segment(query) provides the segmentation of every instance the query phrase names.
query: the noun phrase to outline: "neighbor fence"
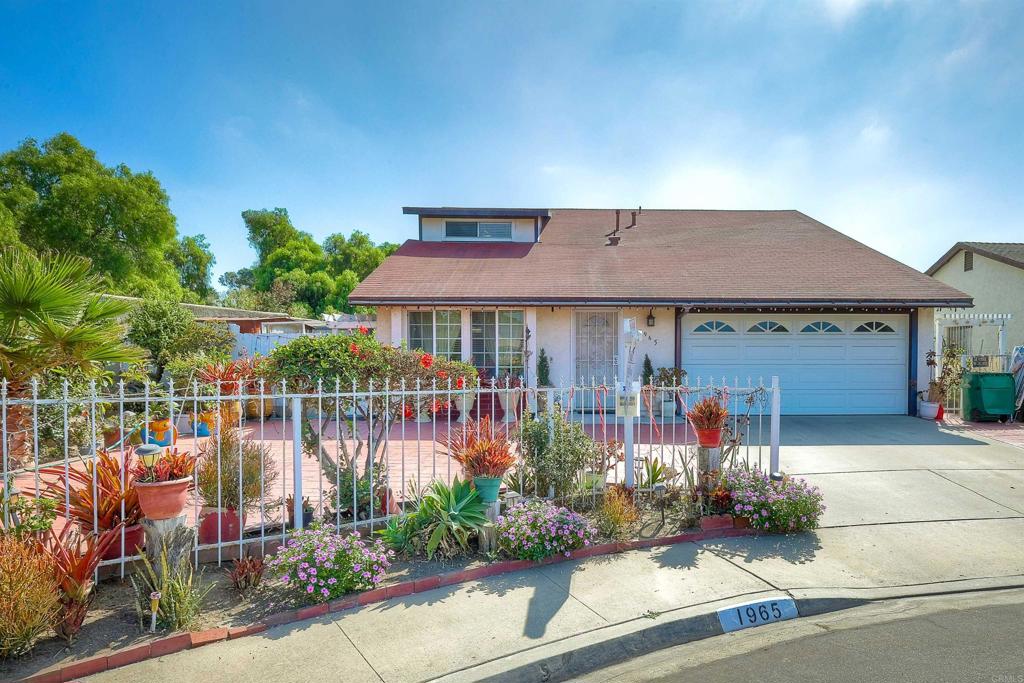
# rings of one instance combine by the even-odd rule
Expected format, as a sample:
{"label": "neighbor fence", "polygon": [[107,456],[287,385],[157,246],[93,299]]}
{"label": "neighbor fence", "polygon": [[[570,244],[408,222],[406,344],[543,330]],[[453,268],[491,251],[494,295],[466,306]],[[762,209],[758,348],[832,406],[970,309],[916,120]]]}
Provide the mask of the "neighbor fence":
{"label": "neighbor fence", "polygon": [[[199,531],[194,549],[196,562],[242,556],[250,544],[265,552],[286,539],[291,530],[319,521],[341,530],[371,532],[411,505],[432,481],[450,482],[462,473],[447,445],[485,417],[504,426],[515,445],[520,463],[506,479],[506,486],[520,495],[552,496],[529,481],[519,443],[528,424],[545,423],[553,434],[556,420],[573,422],[598,444],[594,459],[574,474],[574,491],[585,496],[618,482],[647,494],[666,487],[692,487],[702,470],[742,466],[778,471],[780,389],[776,377],[771,383],[733,378],[732,383],[705,381],[623,392],[598,381],[558,387],[404,385],[381,380],[364,387],[319,384],[303,387],[258,382],[247,388],[194,384],[185,391],[171,385],[146,384],[132,390],[121,382],[113,392],[75,391],[68,385],[44,387],[37,383],[18,393],[0,385],[4,526],[13,523],[10,494],[57,500],[57,526],[82,518],[102,531],[101,512],[126,516],[125,498],[103,509],[104,500],[130,489],[134,445],[149,441],[200,455],[187,516]],[[685,416],[688,407],[705,396],[716,396],[727,403],[730,412],[721,449],[700,449]],[[122,528],[122,541],[104,564],[118,564],[122,575],[135,550],[133,530]]]}

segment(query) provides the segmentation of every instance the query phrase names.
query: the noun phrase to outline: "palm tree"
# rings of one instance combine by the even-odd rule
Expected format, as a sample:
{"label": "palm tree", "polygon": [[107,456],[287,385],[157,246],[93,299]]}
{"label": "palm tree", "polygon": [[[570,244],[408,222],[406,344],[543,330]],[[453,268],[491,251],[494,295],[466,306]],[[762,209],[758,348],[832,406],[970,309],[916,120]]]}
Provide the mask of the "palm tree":
{"label": "palm tree", "polygon": [[[73,255],[45,254],[38,256],[22,248],[10,248],[0,252],[0,378],[6,382],[8,398],[27,397],[33,379],[57,371],[64,373],[77,372],[87,377],[101,374],[106,363],[135,362],[143,358],[142,351],[125,343],[120,318],[131,308],[129,303],[108,298],[96,293],[102,286],[101,279],[90,273],[91,264],[88,259]],[[8,409],[8,435],[23,433],[11,442],[9,452],[17,463],[27,443],[24,437],[26,424],[30,427],[30,407],[23,405],[11,405]]]}

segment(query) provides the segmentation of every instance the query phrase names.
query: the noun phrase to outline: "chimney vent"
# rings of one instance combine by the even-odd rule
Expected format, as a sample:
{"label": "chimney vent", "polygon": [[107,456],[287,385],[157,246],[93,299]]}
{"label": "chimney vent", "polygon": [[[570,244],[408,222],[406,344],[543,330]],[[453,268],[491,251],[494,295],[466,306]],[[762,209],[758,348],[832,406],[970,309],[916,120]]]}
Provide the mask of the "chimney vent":
{"label": "chimney vent", "polygon": [[616,232],[619,230],[620,226],[620,210],[616,209],[615,212],[615,221],[616,219],[615,228]]}

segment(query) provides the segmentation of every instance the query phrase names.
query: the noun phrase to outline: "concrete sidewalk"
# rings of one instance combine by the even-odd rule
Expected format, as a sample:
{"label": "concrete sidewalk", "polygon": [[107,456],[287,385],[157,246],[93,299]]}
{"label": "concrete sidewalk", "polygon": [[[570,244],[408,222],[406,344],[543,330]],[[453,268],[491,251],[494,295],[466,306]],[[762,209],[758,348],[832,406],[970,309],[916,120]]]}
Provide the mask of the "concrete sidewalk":
{"label": "concrete sidewalk", "polygon": [[431,680],[470,681],[524,669],[533,661],[563,661],[582,648],[651,640],[654,626],[677,624],[676,635],[712,628],[713,609],[759,596],[789,594],[805,614],[863,600],[1024,585],[1024,449],[935,430],[932,425],[906,418],[886,424],[878,443],[855,445],[854,436],[832,425],[825,435],[805,432],[803,444],[784,446],[783,461],[791,472],[801,472],[823,488],[829,509],[818,532],[784,537],[748,537],[677,545],[558,564],[422,593],[319,619],[273,628],[263,634],[180,653],[99,674],[89,681],[243,681],[255,676],[276,681],[340,680],[397,683]]}

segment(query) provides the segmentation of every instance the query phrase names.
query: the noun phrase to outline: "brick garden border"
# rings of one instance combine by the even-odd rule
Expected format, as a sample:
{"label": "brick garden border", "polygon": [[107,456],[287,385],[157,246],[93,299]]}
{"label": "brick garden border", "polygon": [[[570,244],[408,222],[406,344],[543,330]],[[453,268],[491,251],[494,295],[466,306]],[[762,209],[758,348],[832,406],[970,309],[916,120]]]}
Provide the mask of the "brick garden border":
{"label": "brick garden border", "polygon": [[479,567],[449,572],[352,594],[336,600],[270,615],[253,624],[235,627],[216,627],[200,631],[179,633],[103,655],[72,662],[57,669],[24,678],[25,683],[63,683],[126,665],[214,643],[258,634],[272,627],[314,618],[396,598],[489,577],[562,562],[641,549],[712,539],[752,535],[754,531],[748,528],[734,528],[733,519],[728,515],[701,518],[701,530],[669,536],[595,545],[572,552],[569,557],[562,555],[550,557],[540,562],[525,560],[503,560]]}

